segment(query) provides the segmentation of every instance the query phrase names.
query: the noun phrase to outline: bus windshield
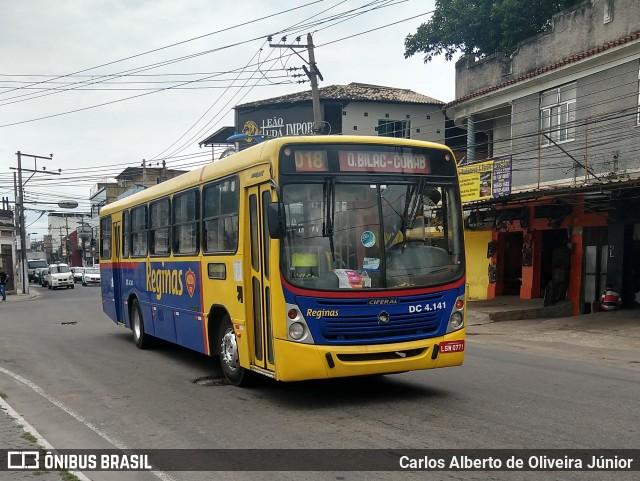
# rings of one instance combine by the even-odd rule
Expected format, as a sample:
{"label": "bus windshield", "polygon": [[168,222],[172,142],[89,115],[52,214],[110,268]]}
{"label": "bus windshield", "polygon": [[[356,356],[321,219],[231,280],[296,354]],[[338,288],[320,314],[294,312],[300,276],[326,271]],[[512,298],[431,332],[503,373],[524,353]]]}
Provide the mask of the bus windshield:
{"label": "bus windshield", "polygon": [[437,286],[459,279],[464,273],[463,245],[459,202],[454,185],[435,185],[425,176],[413,176],[411,182],[376,182],[338,181],[326,176],[322,182],[288,183],[282,187],[282,199],[285,207],[287,232],[283,245],[281,262],[285,278],[293,285],[317,290],[363,289],[393,289]]}

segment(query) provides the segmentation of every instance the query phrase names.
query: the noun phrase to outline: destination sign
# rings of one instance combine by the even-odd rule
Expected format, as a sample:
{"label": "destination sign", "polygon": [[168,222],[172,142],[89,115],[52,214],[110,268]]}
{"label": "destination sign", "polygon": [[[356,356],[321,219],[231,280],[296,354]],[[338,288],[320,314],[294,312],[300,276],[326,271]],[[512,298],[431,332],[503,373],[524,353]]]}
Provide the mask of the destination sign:
{"label": "destination sign", "polygon": [[295,166],[296,172],[328,172],[327,154],[326,151],[295,150]]}
{"label": "destination sign", "polygon": [[374,151],[339,151],[339,162],[341,171],[362,172],[378,172],[409,174],[429,174],[431,171],[429,157],[424,154],[402,153],[376,152]]}

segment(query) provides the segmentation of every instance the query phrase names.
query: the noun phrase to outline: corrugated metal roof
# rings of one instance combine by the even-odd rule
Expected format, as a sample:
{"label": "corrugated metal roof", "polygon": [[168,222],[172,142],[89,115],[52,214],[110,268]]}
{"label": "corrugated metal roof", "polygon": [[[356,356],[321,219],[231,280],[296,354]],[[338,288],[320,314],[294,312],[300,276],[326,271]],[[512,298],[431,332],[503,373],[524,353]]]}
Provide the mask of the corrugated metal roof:
{"label": "corrugated metal roof", "polygon": [[476,201],[464,202],[464,209],[469,209],[500,204],[505,204],[511,202],[520,202],[538,199],[544,197],[555,197],[604,192],[612,192],[617,190],[640,189],[640,179],[637,174],[633,174],[605,180],[578,183],[571,185],[544,186],[544,187],[516,191],[504,196]]}
{"label": "corrugated metal roof", "polygon": [[[347,85],[335,85],[319,88],[319,96],[321,100],[367,101],[372,102],[381,102],[438,105],[444,105],[445,102],[436,99],[413,91],[408,89],[402,89],[359,83],[351,83]],[[311,90],[301,92],[243,104],[237,105],[236,108],[248,108],[266,105],[288,103],[306,102],[311,100]]]}

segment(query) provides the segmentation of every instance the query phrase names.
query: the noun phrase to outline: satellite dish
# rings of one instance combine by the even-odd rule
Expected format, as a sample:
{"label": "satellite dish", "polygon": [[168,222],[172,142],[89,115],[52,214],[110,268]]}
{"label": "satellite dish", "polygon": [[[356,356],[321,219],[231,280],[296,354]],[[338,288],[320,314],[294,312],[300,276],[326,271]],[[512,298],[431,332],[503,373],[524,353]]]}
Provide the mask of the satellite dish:
{"label": "satellite dish", "polygon": [[58,206],[61,208],[68,209],[73,209],[77,207],[78,207],[78,203],[76,201],[72,200],[62,200],[58,202]]}

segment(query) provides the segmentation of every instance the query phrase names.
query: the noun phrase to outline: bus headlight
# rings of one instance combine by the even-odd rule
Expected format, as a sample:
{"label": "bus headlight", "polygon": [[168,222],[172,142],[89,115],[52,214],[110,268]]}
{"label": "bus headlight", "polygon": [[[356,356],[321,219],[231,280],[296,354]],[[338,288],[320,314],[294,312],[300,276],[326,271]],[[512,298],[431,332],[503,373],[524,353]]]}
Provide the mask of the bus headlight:
{"label": "bus headlight", "polygon": [[464,296],[459,296],[454,304],[454,307],[451,312],[447,327],[447,333],[453,332],[462,329],[464,326]]}
{"label": "bus headlight", "polygon": [[451,316],[450,321],[450,325],[452,329],[456,330],[460,328],[463,322],[463,317],[461,313],[459,312],[454,312]]}
{"label": "bus headlight", "polygon": [[299,322],[295,322],[289,325],[289,337],[297,341],[303,338],[305,331],[305,329],[303,325]]}
{"label": "bus headlight", "polygon": [[311,331],[304,316],[297,305],[287,303],[286,306],[287,340],[307,344],[315,344]]}

